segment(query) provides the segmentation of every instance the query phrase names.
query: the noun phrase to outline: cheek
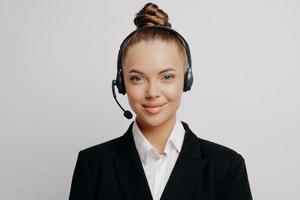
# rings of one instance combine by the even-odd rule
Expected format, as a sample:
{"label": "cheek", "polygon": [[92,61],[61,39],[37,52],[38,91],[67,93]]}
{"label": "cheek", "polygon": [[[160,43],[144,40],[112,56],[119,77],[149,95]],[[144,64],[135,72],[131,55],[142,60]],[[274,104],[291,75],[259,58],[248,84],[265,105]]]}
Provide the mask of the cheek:
{"label": "cheek", "polygon": [[179,84],[173,84],[169,86],[171,87],[166,87],[164,90],[164,96],[170,101],[177,102],[175,101],[180,101],[183,91],[183,86],[180,82]]}
{"label": "cheek", "polygon": [[138,93],[137,88],[130,84],[126,78],[124,81],[126,91],[126,95],[127,95],[129,101],[132,101],[138,98],[139,94],[139,91]]}
{"label": "cheek", "polygon": [[132,108],[136,106],[136,104],[141,104],[139,103],[143,102],[144,96],[144,92],[142,88],[140,87],[139,87],[130,86],[126,87],[126,92],[128,99],[128,101],[133,110],[134,110],[136,109]]}
{"label": "cheek", "polygon": [[172,83],[166,92],[168,92],[169,96],[175,98],[176,100],[179,96],[180,98],[183,92],[184,79],[183,77],[179,79],[177,79]]}

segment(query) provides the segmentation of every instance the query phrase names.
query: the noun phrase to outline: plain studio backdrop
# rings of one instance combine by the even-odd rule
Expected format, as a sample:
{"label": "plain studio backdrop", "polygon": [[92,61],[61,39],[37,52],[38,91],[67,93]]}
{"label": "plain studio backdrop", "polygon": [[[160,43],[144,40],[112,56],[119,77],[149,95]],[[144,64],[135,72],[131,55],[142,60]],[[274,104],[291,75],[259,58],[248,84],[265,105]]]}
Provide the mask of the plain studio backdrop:
{"label": "plain studio backdrop", "polygon": [[[124,133],[132,120],[126,120],[111,96],[111,80],[115,78],[118,48],[125,36],[135,29],[133,22],[134,16],[148,1],[89,0],[85,1],[65,0],[0,0],[0,169],[0,200],[62,200],[68,198],[72,176],[77,156],[80,150],[120,136]],[[188,123],[192,129],[199,137],[219,143],[232,148],[242,154],[246,161],[249,179],[254,199],[259,200],[295,200],[300,199],[300,147],[300,105],[300,4],[298,0],[255,0],[177,1],[152,1],[168,13],[174,29],[181,33],[190,44],[193,64],[194,84],[191,91],[183,94],[182,104],[178,112],[178,118]],[[128,110],[127,96],[118,95],[119,100]]]}

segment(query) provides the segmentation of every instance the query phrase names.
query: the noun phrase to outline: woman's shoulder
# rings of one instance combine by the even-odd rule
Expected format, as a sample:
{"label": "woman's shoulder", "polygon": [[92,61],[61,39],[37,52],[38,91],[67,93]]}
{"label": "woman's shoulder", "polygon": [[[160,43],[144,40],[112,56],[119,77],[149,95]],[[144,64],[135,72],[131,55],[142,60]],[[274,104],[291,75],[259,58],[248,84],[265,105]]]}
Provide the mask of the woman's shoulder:
{"label": "woman's shoulder", "polygon": [[119,144],[122,138],[122,136],[116,138],[100,143],[96,144],[92,146],[85,148],[80,151],[81,152],[86,155],[93,156],[109,155],[117,153]]}
{"label": "woman's shoulder", "polygon": [[238,151],[232,148],[233,147],[226,146],[223,144],[218,143],[214,142],[201,138],[199,138],[200,141],[202,146],[202,150],[205,157],[207,157],[211,159],[215,158],[216,159],[223,159],[221,158],[227,159],[231,159],[238,158],[242,157],[240,153],[236,152]]}
{"label": "woman's shoulder", "polygon": [[238,151],[233,148],[226,145],[222,144],[202,138],[197,136],[190,128],[187,123],[183,122],[183,124],[188,131],[192,133],[194,139],[196,139],[198,144],[199,144],[199,148],[198,151],[201,151],[202,157],[208,161],[211,165],[220,169],[224,169],[227,170],[227,169],[236,165],[243,166],[245,161],[243,157]]}
{"label": "woman's shoulder", "polygon": [[204,157],[210,159],[221,159],[222,161],[222,158],[227,159],[232,159],[237,158],[237,159],[242,157],[240,153],[239,153],[234,149],[226,145],[222,144],[212,141],[206,139],[198,136],[189,126],[186,122],[182,121],[183,127],[184,125],[185,130],[193,135],[193,140],[197,140],[197,142],[201,148],[200,150],[203,156]]}
{"label": "woman's shoulder", "polygon": [[234,163],[236,163],[243,164],[244,160],[243,156],[236,150],[230,147],[226,146],[225,145],[210,141],[205,139],[199,138],[202,148],[203,156],[209,160],[217,165],[225,168],[229,167]]}

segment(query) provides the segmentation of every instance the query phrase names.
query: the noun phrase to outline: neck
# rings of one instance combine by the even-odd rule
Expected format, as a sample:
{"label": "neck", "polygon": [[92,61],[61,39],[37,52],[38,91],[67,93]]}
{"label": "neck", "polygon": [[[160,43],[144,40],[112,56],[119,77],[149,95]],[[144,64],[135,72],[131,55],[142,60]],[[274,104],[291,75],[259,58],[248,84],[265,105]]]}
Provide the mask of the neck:
{"label": "neck", "polygon": [[138,118],[137,120],[138,126],[142,133],[153,146],[157,149],[158,149],[161,154],[163,153],[166,143],[173,128],[175,124],[176,120],[176,115],[175,115],[169,119],[165,122],[156,126],[150,126],[146,124],[140,123],[139,122]]}

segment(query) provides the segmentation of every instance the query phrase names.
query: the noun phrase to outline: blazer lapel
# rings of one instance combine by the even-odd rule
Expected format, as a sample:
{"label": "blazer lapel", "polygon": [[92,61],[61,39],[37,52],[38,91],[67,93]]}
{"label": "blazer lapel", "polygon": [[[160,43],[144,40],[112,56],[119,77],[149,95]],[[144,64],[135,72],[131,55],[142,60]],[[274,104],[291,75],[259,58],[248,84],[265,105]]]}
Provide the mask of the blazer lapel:
{"label": "blazer lapel", "polygon": [[191,131],[186,123],[182,122],[183,125],[186,130],[181,152],[180,152],[174,167],[172,171],[166,186],[161,197],[161,200],[178,199],[183,200],[188,199],[193,189],[193,186],[199,181],[203,181],[205,174],[205,166],[208,160],[203,157],[201,148],[201,144],[199,140],[195,134]]}
{"label": "blazer lapel", "polygon": [[132,131],[132,127],[133,123],[132,122],[126,133],[122,137],[120,144],[120,148],[119,157],[114,158],[117,173],[120,183],[125,195],[128,200],[152,200],[152,197],[150,189],[148,185],[147,179],[143,169],[143,167],[136,148],[134,142]]}
{"label": "blazer lapel", "polygon": [[[200,142],[196,135],[191,131],[186,123],[182,122],[185,129],[185,135],[181,151],[162,194],[161,200],[179,199],[184,200],[188,199],[196,183],[203,180],[205,173],[205,168],[207,161],[207,159],[203,157]],[[119,156],[114,159],[118,178],[125,195],[128,200],[152,200],[152,197],[145,173],[135,145],[132,133],[132,127],[133,123],[132,122],[125,134],[123,135],[120,143]]]}

